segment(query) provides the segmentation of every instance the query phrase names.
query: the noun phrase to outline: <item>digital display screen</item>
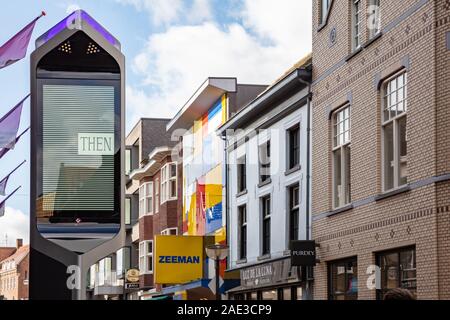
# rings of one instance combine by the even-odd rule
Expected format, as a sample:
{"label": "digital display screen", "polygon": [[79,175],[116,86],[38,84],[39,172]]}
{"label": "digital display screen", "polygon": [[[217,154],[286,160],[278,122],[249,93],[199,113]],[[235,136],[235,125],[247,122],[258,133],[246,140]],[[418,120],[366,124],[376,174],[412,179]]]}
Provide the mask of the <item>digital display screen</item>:
{"label": "digital display screen", "polygon": [[37,200],[37,216],[41,223],[53,224],[58,223],[120,223],[120,169],[120,113],[117,108],[118,102],[117,86],[113,84],[108,85],[107,81],[86,84],[81,80],[63,80],[62,85],[53,80],[42,81],[42,120],[40,169],[40,195]]}

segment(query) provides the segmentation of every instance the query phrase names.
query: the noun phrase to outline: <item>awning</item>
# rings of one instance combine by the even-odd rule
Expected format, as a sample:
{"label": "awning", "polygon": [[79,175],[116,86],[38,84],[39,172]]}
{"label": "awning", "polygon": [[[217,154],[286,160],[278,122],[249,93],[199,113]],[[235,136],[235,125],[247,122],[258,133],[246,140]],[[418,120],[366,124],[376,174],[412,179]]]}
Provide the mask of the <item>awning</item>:
{"label": "awning", "polygon": [[[203,279],[200,280],[184,284],[167,287],[162,289],[162,294],[167,295],[172,295],[184,291],[190,292],[198,295],[202,295],[212,297],[214,297],[214,293],[211,291],[211,287],[214,287],[215,283],[210,283],[216,281],[213,279]],[[220,288],[221,293],[224,294],[229,290],[235,287],[240,285],[240,280],[236,279],[227,279],[223,281],[222,280],[222,284]]]}

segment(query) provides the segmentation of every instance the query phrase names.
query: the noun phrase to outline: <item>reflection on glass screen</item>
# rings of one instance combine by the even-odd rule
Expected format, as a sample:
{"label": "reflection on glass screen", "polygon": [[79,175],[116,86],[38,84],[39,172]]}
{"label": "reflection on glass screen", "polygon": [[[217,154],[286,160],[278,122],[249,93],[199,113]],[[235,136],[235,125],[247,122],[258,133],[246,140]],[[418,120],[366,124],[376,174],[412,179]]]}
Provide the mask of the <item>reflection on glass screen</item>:
{"label": "reflection on glass screen", "polygon": [[110,86],[44,85],[43,90],[43,178],[41,203],[37,208],[43,208],[39,218],[51,218],[55,215],[69,211],[75,212],[90,211],[114,211],[114,156],[115,152],[114,87]]}

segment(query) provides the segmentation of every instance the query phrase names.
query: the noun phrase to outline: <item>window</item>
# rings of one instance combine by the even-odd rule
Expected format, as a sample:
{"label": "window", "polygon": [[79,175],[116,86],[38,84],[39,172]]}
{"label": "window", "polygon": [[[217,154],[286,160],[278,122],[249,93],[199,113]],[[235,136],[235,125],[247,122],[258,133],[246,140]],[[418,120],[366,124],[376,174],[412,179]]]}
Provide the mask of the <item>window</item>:
{"label": "window", "polygon": [[142,185],[139,190],[139,213],[140,217],[153,214],[153,184],[154,183],[150,182]]}
{"label": "window", "polygon": [[243,260],[247,258],[247,209],[246,205],[245,205],[238,208],[239,230],[238,229],[239,249],[239,260]]}
{"label": "window", "polygon": [[271,175],[271,159],[270,161],[271,153],[271,146],[270,141],[265,142],[267,143],[262,144],[259,148],[259,157],[260,183],[264,183],[270,181]]}
{"label": "window", "polygon": [[361,46],[361,0],[351,0],[352,2],[352,33],[351,31],[352,37],[352,51],[354,51],[360,48]]}
{"label": "window", "polygon": [[326,21],[328,13],[331,3],[332,0],[320,0],[320,24],[324,24]]}
{"label": "window", "polygon": [[89,288],[94,288],[98,280],[97,275],[98,277],[98,264],[97,264],[90,266],[89,275]]}
{"label": "window", "polygon": [[330,300],[357,300],[358,292],[357,258],[353,258],[329,264],[329,296]]}
{"label": "window", "polygon": [[160,207],[160,181],[161,180],[157,179],[155,181],[155,187],[154,185],[155,191],[155,213],[159,213]]}
{"label": "window", "polygon": [[378,35],[381,31],[381,13],[380,0],[370,0],[370,4],[368,9],[369,15],[369,35],[371,39]]}
{"label": "window", "polygon": [[139,248],[139,265],[140,273],[143,274],[152,274],[153,272],[153,241],[151,240],[149,241],[144,241],[140,243]]}
{"label": "window", "polygon": [[125,223],[126,225],[130,225],[131,223],[131,199],[129,198],[125,198]]}
{"label": "window", "polygon": [[288,147],[289,145],[288,154],[288,170],[292,170],[300,165],[300,126],[298,125],[288,130]]}
{"label": "window", "polygon": [[261,199],[262,213],[262,255],[266,255],[270,254],[271,246],[271,198],[270,196],[266,196]]}
{"label": "window", "polygon": [[416,265],[416,252],[415,248],[407,248],[378,254],[377,257],[377,263],[381,270],[381,290],[378,291],[378,299],[383,299],[384,296],[389,290],[399,288],[407,289],[416,295],[417,288]]}
{"label": "window", "polygon": [[161,170],[161,204],[162,204],[168,201],[177,200],[177,163],[169,163],[164,166]]}
{"label": "window", "polygon": [[263,291],[262,294],[262,300],[277,300],[277,291],[275,290],[270,290],[268,291]]}
{"label": "window", "polygon": [[99,262],[98,273],[98,277],[99,277],[98,281],[98,285],[101,286],[110,285],[112,280],[111,276],[112,264],[112,259],[109,257],[104,259]]}
{"label": "window", "polygon": [[240,193],[245,192],[247,188],[247,184],[246,161],[246,156],[245,156],[237,160],[237,173],[238,193]]}
{"label": "window", "polygon": [[130,149],[126,149],[125,152],[125,174],[128,175],[130,174],[131,170],[131,151]]}
{"label": "window", "polygon": [[407,74],[403,73],[385,82],[384,86],[383,113],[383,171],[384,183],[383,190],[387,191],[401,187],[408,183],[407,155]]}
{"label": "window", "polygon": [[351,131],[350,110],[350,106],[346,106],[333,114],[333,208],[339,208],[351,203],[350,159],[351,151],[350,141],[351,143]]}
{"label": "window", "polygon": [[299,240],[299,186],[298,184],[289,188],[289,240],[292,241]]}
{"label": "window", "polygon": [[163,230],[161,233],[161,235],[170,236],[174,235],[178,235],[178,229],[176,228],[170,228]]}
{"label": "window", "polygon": [[126,271],[130,269],[131,265],[131,252],[129,247],[125,247],[117,251],[116,256],[116,275],[120,277],[124,275]]}

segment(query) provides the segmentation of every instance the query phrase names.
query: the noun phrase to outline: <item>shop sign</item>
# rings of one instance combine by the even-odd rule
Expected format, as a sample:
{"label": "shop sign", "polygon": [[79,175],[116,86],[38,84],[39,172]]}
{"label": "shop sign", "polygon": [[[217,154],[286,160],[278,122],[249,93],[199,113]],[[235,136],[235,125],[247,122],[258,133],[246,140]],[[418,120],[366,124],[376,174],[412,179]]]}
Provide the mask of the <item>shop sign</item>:
{"label": "shop sign", "polygon": [[293,266],[298,266],[311,267],[316,265],[316,245],[315,241],[291,241],[291,262]]}
{"label": "shop sign", "polygon": [[249,288],[264,287],[283,284],[291,282],[297,282],[301,281],[300,269],[291,265],[291,261],[289,259],[285,259],[261,265],[252,267],[241,270],[241,286]]}
{"label": "shop sign", "polygon": [[140,271],[136,269],[131,269],[127,271],[125,277],[125,286],[124,284],[125,290],[138,290],[140,287],[140,280],[139,275],[140,277]]}
{"label": "shop sign", "polygon": [[201,279],[203,278],[204,252],[204,237],[198,236],[155,236],[155,283],[160,284],[181,284]]}

